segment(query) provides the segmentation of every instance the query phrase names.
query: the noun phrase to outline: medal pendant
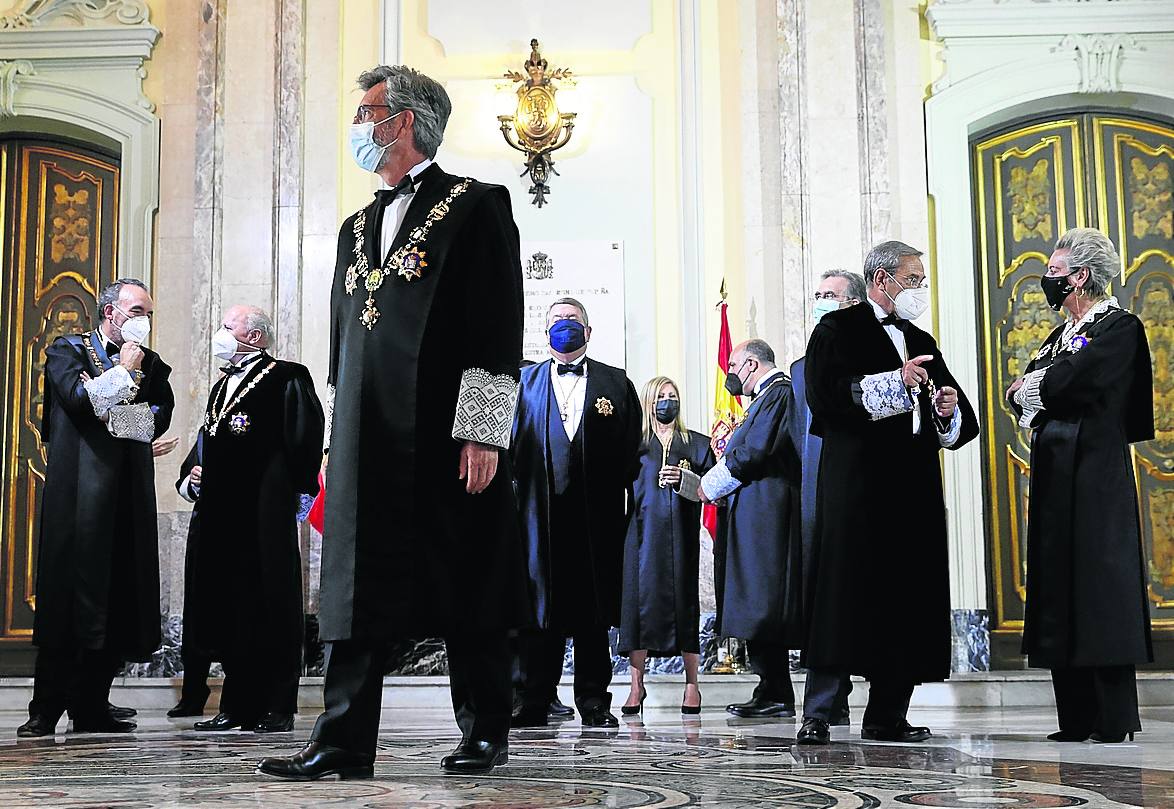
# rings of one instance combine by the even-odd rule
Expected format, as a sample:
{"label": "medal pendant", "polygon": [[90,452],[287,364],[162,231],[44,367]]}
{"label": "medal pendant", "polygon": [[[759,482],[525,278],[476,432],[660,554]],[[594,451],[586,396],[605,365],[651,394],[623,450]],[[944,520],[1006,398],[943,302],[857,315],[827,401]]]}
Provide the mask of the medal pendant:
{"label": "medal pendant", "polygon": [[410,250],[400,259],[400,268],[398,275],[408,281],[422,277],[422,272],[423,268],[427,267],[428,263],[425,259],[426,251]]}
{"label": "medal pendant", "polygon": [[368,291],[372,292],[379,288],[383,279],[381,269],[377,268],[370,271],[367,276],[365,282],[365,286]]}
{"label": "medal pendant", "polygon": [[239,412],[232,415],[229,421],[230,430],[237,435],[242,435],[247,432],[251,425],[250,419],[247,413]]}
{"label": "medal pendant", "polygon": [[372,330],[374,326],[380,317],[380,313],[374,304],[373,298],[369,297],[366,302],[366,305],[360,317],[360,321],[368,330]]}

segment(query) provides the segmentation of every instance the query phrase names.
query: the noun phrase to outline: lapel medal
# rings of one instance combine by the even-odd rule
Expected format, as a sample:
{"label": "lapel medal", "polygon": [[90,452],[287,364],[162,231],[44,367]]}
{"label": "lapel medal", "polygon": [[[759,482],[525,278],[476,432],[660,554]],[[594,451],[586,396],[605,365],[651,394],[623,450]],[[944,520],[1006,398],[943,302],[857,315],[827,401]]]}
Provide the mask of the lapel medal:
{"label": "lapel medal", "polygon": [[595,404],[596,411],[603,416],[609,416],[613,414],[614,408],[610,400],[604,397],[600,397]]}
{"label": "lapel medal", "polygon": [[237,435],[242,435],[248,431],[251,425],[250,419],[247,413],[239,412],[232,415],[229,421],[230,430]]}
{"label": "lapel medal", "polygon": [[398,275],[409,282],[415,278],[420,278],[422,275],[422,270],[428,266],[428,262],[425,259],[426,252],[414,249],[407,252],[400,261],[400,267]]}

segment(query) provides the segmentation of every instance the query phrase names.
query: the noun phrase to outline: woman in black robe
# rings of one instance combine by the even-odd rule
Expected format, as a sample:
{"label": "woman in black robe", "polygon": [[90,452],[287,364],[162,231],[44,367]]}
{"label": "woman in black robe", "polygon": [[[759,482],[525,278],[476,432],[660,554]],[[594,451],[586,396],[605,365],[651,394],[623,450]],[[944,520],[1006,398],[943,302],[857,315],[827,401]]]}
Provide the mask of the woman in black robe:
{"label": "woman in black robe", "polygon": [[621,711],[628,716],[639,712],[646,692],[643,682],[647,657],[683,656],[686,678],[682,712],[697,713],[702,701],[698,686],[699,646],[699,598],[698,594],[701,503],[696,498],[699,478],[716,463],[707,436],[687,429],[681,416],[679,389],[671,379],[661,376],[651,379],[642,390],[643,436],[640,452],[640,471],[634,485],[635,506],[626,537],[624,555],[622,613],[618,647],[621,654],[629,656],[632,671],[631,692]]}
{"label": "woman in black robe", "polygon": [[1140,729],[1134,665],[1153,661],[1136,488],[1128,444],[1154,437],[1151,361],[1143,323],[1106,294],[1106,288],[1119,271],[1120,261],[1111,241],[1095,229],[1079,228],[1066,232],[1057,244],[1041,283],[1053,309],[1063,308],[1068,319],[1048,336],[1023,376],[1009,387],[1007,397],[1021,417],[1020,425],[1032,428],[1030,491],[1027,536],[1027,591],[1023,647],[1031,666],[1051,668],[1060,730],[1048,737],[1054,741],[1120,742]]}

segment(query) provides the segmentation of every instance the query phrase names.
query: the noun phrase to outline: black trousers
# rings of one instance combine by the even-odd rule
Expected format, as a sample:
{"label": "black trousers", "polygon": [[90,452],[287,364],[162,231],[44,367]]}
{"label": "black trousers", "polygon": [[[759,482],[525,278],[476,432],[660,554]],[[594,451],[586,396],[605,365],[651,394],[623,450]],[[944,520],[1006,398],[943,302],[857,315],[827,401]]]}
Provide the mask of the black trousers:
{"label": "black trousers", "polygon": [[[210,690],[207,684],[212,661],[201,654],[189,649],[181,648],[181,658],[183,665],[183,680],[181,694],[181,700],[186,702],[204,704],[210,695]],[[224,704],[224,697],[222,691],[221,702],[222,711]]]}
{"label": "black trousers", "polygon": [[[916,683],[902,678],[870,678],[869,698],[862,722],[863,726],[873,728],[890,728],[899,726],[906,721],[909,705]],[[848,674],[837,669],[813,669],[808,671],[805,695],[804,718],[816,718],[830,722],[834,707],[843,688],[843,683]]]}
{"label": "black trousers", "polygon": [[853,688],[850,674],[839,672],[829,677],[827,672],[809,670],[807,675],[804,694],[803,713],[804,719],[818,718],[828,723],[849,713],[848,698]]}
{"label": "black trousers", "polygon": [[222,662],[225,675],[219,710],[247,722],[257,720],[269,713],[295,714],[297,710],[297,699],[300,676],[300,666],[294,666],[292,660],[285,660],[279,663],[256,654],[238,655],[227,654]]}
{"label": "black trousers", "polygon": [[[519,634],[518,640],[520,688],[517,701],[523,709],[544,711],[557,694],[557,688],[562,672],[566,646],[566,636],[560,632],[548,630],[529,630]],[[611,696],[608,690],[612,677],[612,661],[607,627],[598,626],[593,628],[576,630],[572,636],[574,657],[574,687],[575,703],[582,710],[610,707]]]}
{"label": "black trousers", "polygon": [[754,691],[753,698],[794,706],[795,696],[790,672],[789,649],[783,645],[762,641],[748,641],[746,645],[751,670],[761,678]]}
{"label": "black trousers", "polygon": [[1083,734],[1094,732],[1113,735],[1141,730],[1137,696],[1135,667],[1131,665],[1065,668],[1051,670],[1060,730]]}
{"label": "black trousers", "polygon": [[35,664],[33,697],[29,704],[29,715],[41,715],[55,722],[68,710],[73,718],[86,720],[105,716],[108,711],[110,687],[122,660],[118,654],[102,650],[39,648]]}
{"label": "black trousers", "polygon": [[[376,750],[382,698],[383,674],[390,643],[347,640],[326,643],[324,696],[325,709],[318,719],[312,735],[313,740],[356,753],[373,756]],[[450,688],[455,717],[464,740],[485,741],[502,744],[507,741],[511,714],[510,657],[507,636],[504,632],[445,637],[449,668]]]}

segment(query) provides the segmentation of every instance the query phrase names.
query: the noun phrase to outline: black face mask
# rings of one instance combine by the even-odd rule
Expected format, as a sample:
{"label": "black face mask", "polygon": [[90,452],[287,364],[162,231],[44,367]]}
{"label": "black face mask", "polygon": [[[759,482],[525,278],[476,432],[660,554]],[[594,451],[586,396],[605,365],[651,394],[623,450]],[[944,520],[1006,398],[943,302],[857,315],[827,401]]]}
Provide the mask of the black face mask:
{"label": "black face mask", "polygon": [[744,386],[742,381],[736,372],[730,370],[727,374],[724,384],[725,389],[733,396],[739,397],[744,395]]}
{"label": "black face mask", "polygon": [[1040,283],[1049,306],[1054,310],[1059,311],[1064,301],[1075,288],[1069,281],[1071,274],[1064,276],[1042,276]]}
{"label": "black face mask", "polygon": [[665,399],[659,400],[655,403],[655,416],[658,422],[667,425],[672,423],[676,420],[679,413],[679,400]]}

